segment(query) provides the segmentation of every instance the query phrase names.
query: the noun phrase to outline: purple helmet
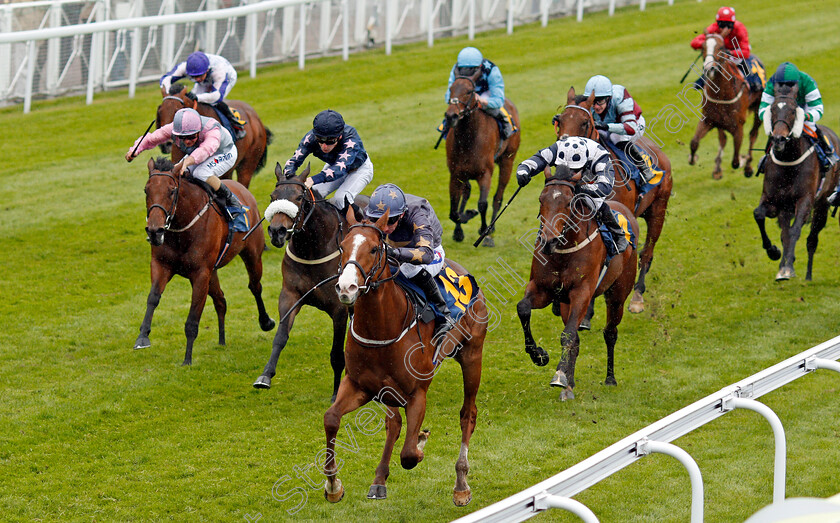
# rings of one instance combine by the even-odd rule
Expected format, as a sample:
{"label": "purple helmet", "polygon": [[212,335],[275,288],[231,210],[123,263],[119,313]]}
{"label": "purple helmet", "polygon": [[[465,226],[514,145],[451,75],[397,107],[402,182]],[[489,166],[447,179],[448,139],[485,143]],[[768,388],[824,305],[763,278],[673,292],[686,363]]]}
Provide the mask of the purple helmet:
{"label": "purple helmet", "polygon": [[186,72],[188,76],[195,77],[200,76],[204,74],[208,71],[210,62],[208,56],[203,52],[197,51],[191,54],[190,54],[186,61]]}
{"label": "purple helmet", "polygon": [[201,128],[201,119],[199,113],[195,110],[191,108],[185,108],[177,111],[174,117],[172,134],[176,136],[191,136],[200,132]]}

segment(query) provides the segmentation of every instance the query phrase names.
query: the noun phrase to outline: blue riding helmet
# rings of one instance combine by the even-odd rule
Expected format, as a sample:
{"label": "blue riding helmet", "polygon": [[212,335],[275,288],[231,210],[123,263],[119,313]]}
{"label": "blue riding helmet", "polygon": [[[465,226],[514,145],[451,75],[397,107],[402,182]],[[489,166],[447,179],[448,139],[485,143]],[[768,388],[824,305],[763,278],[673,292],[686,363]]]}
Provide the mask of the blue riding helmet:
{"label": "blue riding helmet", "polygon": [[584,95],[588,97],[594,91],[596,99],[597,98],[612,96],[612,83],[608,77],[601,75],[595,75],[588,80],[585,87]]}
{"label": "blue riding helmet", "polygon": [[200,51],[197,51],[189,55],[186,62],[186,72],[188,76],[195,77],[205,74],[209,69],[209,59],[206,54]]}
{"label": "blue riding helmet", "polygon": [[345,123],[340,113],[330,109],[319,112],[313,120],[313,131],[317,138],[336,138],[340,136],[344,129]]}
{"label": "blue riding helmet", "polygon": [[389,213],[389,219],[397,216],[401,216],[405,211],[407,206],[404,192],[396,185],[391,183],[386,183],[376,188],[370,198],[370,202],[366,210],[367,217],[374,220],[382,217],[387,210]]}
{"label": "blue riding helmet", "polygon": [[477,67],[481,65],[483,61],[482,53],[476,47],[466,47],[459,52],[457,60],[457,67]]}

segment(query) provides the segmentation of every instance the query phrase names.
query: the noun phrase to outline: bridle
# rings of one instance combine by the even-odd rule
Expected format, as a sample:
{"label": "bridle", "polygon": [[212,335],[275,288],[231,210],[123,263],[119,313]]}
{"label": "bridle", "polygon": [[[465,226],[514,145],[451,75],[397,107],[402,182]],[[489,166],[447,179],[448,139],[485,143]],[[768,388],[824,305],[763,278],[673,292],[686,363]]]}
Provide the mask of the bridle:
{"label": "bridle", "polygon": [[159,171],[150,171],[149,178],[156,176],[165,176],[170,178],[175,181],[176,185],[175,194],[173,198],[171,208],[167,210],[166,208],[159,204],[155,203],[147,208],[147,223],[152,209],[159,208],[165,213],[165,220],[163,229],[167,231],[170,230],[171,224],[176,211],[180,192],[180,177],[175,176],[169,172]]}
{"label": "bridle", "polygon": [[[709,96],[707,89],[703,88],[703,95],[704,99],[713,103],[726,105],[736,103],[743,95],[748,86],[746,80],[741,74],[739,67],[735,67],[736,71],[734,75],[738,82],[739,86],[736,94],[733,98],[725,100],[720,100]],[[714,33],[706,36],[706,41],[714,38],[718,43],[709,57],[708,48],[704,49],[705,54],[704,63],[704,76],[707,63],[715,63],[720,64],[720,69],[727,69],[727,65],[731,65],[730,61],[721,61],[716,51],[719,47],[725,49],[723,38],[719,35]]]}
{"label": "bridle", "polygon": [[475,84],[471,77],[459,76],[453,81],[453,86],[455,81],[463,79],[469,81],[471,86],[469,92],[469,96],[465,101],[461,101],[459,98],[451,97],[449,101],[449,105],[464,106],[457,114],[457,119],[462,119],[475,111],[478,107],[478,103],[473,103],[476,97],[475,88]]}
{"label": "bridle", "polygon": [[[354,228],[369,228],[375,230],[379,236],[379,242],[376,255],[377,257],[375,265],[371,269],[369,274],[357,260],[349,260],[339,268],[339,274],[342,274],[345,268],[349,265],[354,265],[360,272],[364,279],[363,284],[359,287],[363,295],[369,291],[375,291],[380,285],[394,279],[400,272],[396,272],[390,276],[383,279],[371,281],[371,279],[383,269],[384,264],[387,264],[387,256],[385,246],[385,233],[380,229],[374,225],[369,223],[356,223],[349,228],[348,233],[348,237]],[[339,251],[343,252],[340,246]]]}
{"label": "bridle", "polygon": [[[786,137],[777,139],[771,133],[770,137],[772,141],[781,140],[786,142],[793,138],[792,134],[793,128],[793,124],[783,119],[779,119],[773,120],[772,118],[773,110],[772,112],[773,107],[770,107],[771,115],[771,131],[774,129],[777,123],[782,123],[788,128],[788,134]],[[793,114],[796,115],[795,107],[797,107],[795,97],[789,94],[775,96],[773,106],[776,106],[776,100],[785,100],[785,104],[793,103],[794,109]]]}
{"label": "bridle", "polygon": [[[298,212],[289,231],[290,236],[297,232],[301,231],[306,225],[313,213],[317,202],[326,201],[326,198],[316,199],[311,188],[306,187],[304,183],[295,178],[279,180],[275,186],[275,190],[282,185],[299,185],[303,190],[303,202],[308,205],[309,209],[304,217],[302,212]],[[341,221],[339,217],[339,225],[341,228]],[[275,201],[279,198],[273,198],[272,201]],[[308,192],[309,198],[306,197]]]}
{"label": "bridle", "polygon": [[[564,178],[559,178],[556,176],[551,177],[546,180],[545,187],[554,186],[558,185],[568,187],[574,192],[577,186],[575,183],[571,182]],[[571,222],[571,216],[568,216],[558,237],[564,237],[570,227],[575,230],[579,230],[580,219],[576,222]],[[570,208],[576,198],[573,196],[570,203]],[[542,230],[544,223],[541,223],[540,229]],[[591,241],[591,236],[586,242]],[[596,226],[595,232],[596,234],[598,230]],[[578,196],[583,196],[585,195],[578,194]],[[574,214],[570,212],[569,215]]]}
{"label": "bridle", "polygon": [[[593,138],[594,124],[594,120],[590,111],[584,107],[574,104],[567,104],[564,109],[565,114],[565,109],[569,108],[578,109],[585,112],[587,116],[587,119],[584,125],[584,129],[583,134],[584,137],[597,140],[597,137]],[[559,127],[560,120],[558,117],[555,122],[555,130],[557,131]]]}

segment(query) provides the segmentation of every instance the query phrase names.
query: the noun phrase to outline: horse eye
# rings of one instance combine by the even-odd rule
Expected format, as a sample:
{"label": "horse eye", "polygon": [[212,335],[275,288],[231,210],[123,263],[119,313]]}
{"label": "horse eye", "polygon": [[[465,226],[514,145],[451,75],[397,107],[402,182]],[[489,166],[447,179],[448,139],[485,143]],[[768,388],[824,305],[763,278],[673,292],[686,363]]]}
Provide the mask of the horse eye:
{"label": "horse eye", "polygon": [[370,253],[372,255],[376,254],[376,253],[378,249],[379,248],[371,248]]}

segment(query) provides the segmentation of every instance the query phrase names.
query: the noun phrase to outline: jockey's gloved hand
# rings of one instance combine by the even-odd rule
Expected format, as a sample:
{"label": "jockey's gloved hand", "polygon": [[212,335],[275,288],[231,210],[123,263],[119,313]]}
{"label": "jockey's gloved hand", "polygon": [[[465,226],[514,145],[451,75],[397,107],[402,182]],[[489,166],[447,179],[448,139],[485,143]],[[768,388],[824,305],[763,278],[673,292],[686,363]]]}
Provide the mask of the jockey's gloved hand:
{"label": "jockey's gloved hand", "polygon": [[601,131],[599,130],[607,131],[609,128],[608,124],[604,122],[596,122],[594,127],[596,128],[594,129]]}
{"label": "jockey's gloved hand", "polygon": [[393,260],[398,261],[399,257],[399,251],[397,248],[390,246],[392,245],[385,244],[385,247],[386,257]]}
{"label": "jockey's gloved hand", "polygon": [[521,171],[517,171],[516,176],[518,185],[521,187],[525,187],[529,183],[531,178],[529,173],[523,170]]}
{"label": "jockey's gloved hand", "polygon": [[192,91],[185,93],[185,96],[189,99],[194,102],[197,101],[197,97]]}

